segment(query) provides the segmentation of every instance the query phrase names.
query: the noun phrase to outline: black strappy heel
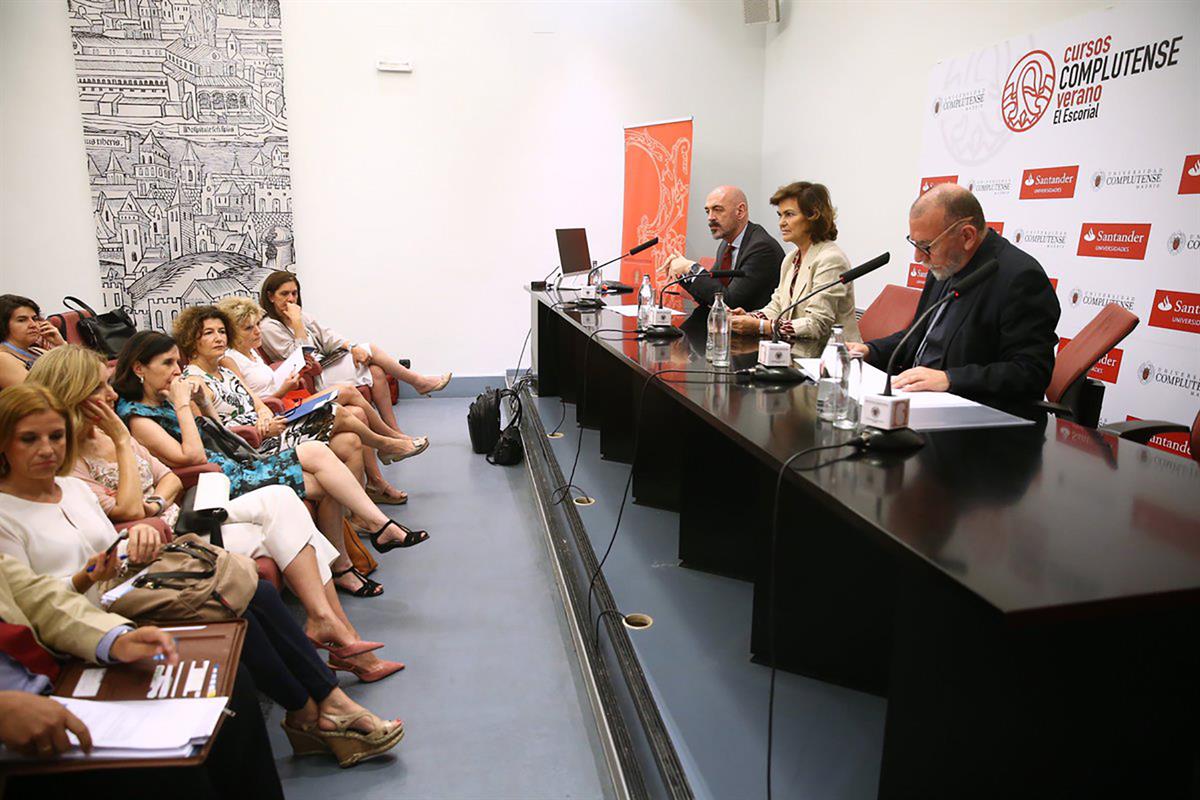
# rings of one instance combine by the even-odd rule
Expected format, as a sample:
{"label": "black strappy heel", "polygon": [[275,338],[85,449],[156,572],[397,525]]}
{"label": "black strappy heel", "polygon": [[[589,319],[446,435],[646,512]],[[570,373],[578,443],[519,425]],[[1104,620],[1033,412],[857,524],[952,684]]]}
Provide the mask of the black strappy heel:
{"label": "black strappy heel", "polygon": [[[430,538],[428,532],[424,530],[412,530],[403,525],[392,520],[388,520],[379,530],[368,534],[373,547],[378,553],[385,553],[394,549],[414,546]],[[389,525],[396,525],[406,535],[403,541],[395,540],[380,544],[379,539],[387,529]]]}
{"label": "black strappy heel", "polygon": [[384,590],[383,585],[365,576],[353,566],[341,571],[332,571],[333,578],[339,578],[348,574],[352,574],[360,580],[361,584],[358,589],[352,591],[336,584],[335,587],[339,590],[356,597],[376,597],[382,595]]}

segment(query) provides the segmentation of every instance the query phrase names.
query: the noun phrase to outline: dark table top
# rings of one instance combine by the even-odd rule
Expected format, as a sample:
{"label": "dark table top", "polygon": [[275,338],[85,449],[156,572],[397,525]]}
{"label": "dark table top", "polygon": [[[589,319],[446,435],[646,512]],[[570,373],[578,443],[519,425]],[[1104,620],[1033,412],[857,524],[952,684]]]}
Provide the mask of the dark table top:
{"label": "dark table top", "polygon": [[[922,559],[1000,611],[1011,616],[1104,612],[1137,601],[1200,602],[1200,464],[1050,417],[1029,426],[925,433],[926,446],[911,455],[861,455],[791,476],[807,488],[832,498],[866,523],[866,528]],[[775,471],[799,449],[846,440],[849,434],[815,418],[815,386],[810,383],[777,388],[738,384],[732,377],[666,374],[661,377],[686,405]],[[662,342],[608,340],[635,336],[636,320],[608,311],[567,311],[557,304],[574,296],[532,292],[532,296],[588,335],[601,328],[626,332],[597,334],[598,345],[621,358],[643,377],[660,369],[713,370],[704,355],[704,314],[677,319],[686,336]],[[757,339],[734,337],[730,370],[754,365],[757,355]],[[803,456],[799,464],[836,459],[848,450]],[[796,356],[817,356],[815,342],[794,347]]]}

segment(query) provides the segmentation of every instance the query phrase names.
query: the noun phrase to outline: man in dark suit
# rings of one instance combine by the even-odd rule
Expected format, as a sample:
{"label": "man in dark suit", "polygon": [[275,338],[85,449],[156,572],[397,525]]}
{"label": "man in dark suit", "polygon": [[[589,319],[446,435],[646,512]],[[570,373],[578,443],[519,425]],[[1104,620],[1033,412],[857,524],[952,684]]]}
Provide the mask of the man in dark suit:
{"label": "man in dark suit", "polygon": [[[897,356],[893,388],[909,391],[947,391],[993,406],[1016,408],[1042,399],[1053,370],[1060,306],[1052,286],[1038,261],[986,227],[982,208],[972,193],[957,184],[941,184],[916,200],[910,211],[908,240],[916,250],[916,258],[930,270],[917,310],[917,317],[963,279],[992,259],[999,263],[998,271],[981,285],[941,308],[913,334]],[[884,369],[902,337],[903,331],[850,348],[864,354],[869,364]]]}
{"label": "man in dark suit", "polygon": [[741,189],[731,186],[722,186],[713,190],[706,199],[705,210],[712,237],[719,240],[714,270],[738,269],[748,273],[743,277],[716,279],[696,263],[674,252],[664,265],[670,281],[690,275],[682,285],[705,310],[711,306],[718,292],[724,292],[726,306],[732,308],[757,309],[767,305],[780,279],[780,267],[784,254],[782,247],[762,226],[749,221],[746,196]]}

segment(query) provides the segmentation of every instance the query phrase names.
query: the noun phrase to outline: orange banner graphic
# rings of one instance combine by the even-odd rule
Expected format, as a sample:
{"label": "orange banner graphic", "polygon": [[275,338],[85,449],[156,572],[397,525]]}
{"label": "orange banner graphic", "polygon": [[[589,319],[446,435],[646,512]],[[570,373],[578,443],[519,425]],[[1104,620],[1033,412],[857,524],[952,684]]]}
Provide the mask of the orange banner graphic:
{"label": "orange banner graphic", "polygon": [[[625,171],[622,248],[626,252],[643,242],[658,236],[659,244],[622,261],[621,280],[637,289],[644,275],[649,275],[656,289],[666,282],[665,274],[658,274],[659,266],[669,252],[685,252],[692,145],[692,121],[684,120],[626,128],[624,141]],[[678,297],[667,297],[667,305],[681,309],[682,300]],[[636,303],[636,293],[629,299]]]}

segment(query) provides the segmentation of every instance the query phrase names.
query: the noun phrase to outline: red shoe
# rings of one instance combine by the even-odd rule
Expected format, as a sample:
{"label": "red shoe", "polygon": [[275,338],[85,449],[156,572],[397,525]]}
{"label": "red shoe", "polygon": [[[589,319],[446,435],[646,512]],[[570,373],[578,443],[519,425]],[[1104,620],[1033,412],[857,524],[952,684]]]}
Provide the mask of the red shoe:
{"label": "red shoe", "polygon": [[359,640],[340,647],[333,643],[324,643],[308,637],[311,644],[317,649],[326,650],[334,657],[345,659],[350,658],[379,649],[385,646],[382,642],[367,641]]}
{"label": "red shoe", "polygon": [[371,669],[364,668],[331,654],[327,666],[336,671],[344,671],[352,673],[362,682],[371,683],[379,681],[405,668],[405,664],[401,662],[381,660]]}

